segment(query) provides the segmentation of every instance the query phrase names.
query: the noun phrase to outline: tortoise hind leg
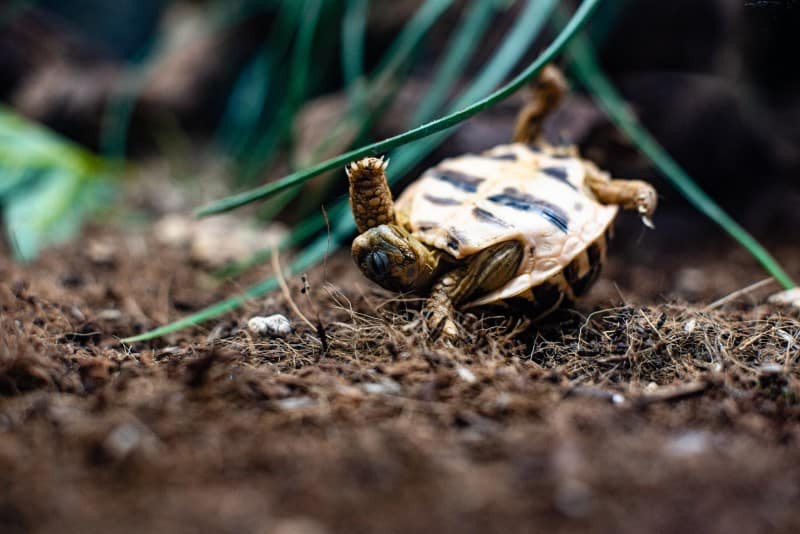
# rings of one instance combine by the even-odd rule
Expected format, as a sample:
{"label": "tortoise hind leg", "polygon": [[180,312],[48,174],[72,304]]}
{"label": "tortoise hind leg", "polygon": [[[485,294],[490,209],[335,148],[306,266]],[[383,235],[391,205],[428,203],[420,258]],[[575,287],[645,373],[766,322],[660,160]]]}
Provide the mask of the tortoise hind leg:
{"label": "tortoise hind leg", "polygon": [[458,336],[458,329],[453,319],[455,308],[471,298],[500,288],[516,274],[523,256],[523,247],[518,241],[508,241],[490,247],[478,253],[469,260],[467,264],[445,274],[433,285],[430,296],[425,305],[426,322],[431,331],[440,333],[441,337],[449,341],[455,341]]}
{"label": "tortoise hind leg", "polygon": [[532,91],[527,104],[519,112],[516,123],[513,141],[526,144],[534,144],[539,142],[541,136],[543,121],[560,103],[568,89],[568,85],[561,71],[552,64],[548,64],[542,71],[536,81],[532,83]]}
{"label": "tortoise hind leg", "polygon": [[586,173],[586,183],[599,202],[606,204],[615,204],[627,209],[633,209],[638,212],[646,226],[653,228],[651,218],[656,208],[657,202],[657,194],[653,186],[646,182],[638,180],[631,180],[611,179],[608,174],[600,170],[590,162],[584,161],[584,166]]}

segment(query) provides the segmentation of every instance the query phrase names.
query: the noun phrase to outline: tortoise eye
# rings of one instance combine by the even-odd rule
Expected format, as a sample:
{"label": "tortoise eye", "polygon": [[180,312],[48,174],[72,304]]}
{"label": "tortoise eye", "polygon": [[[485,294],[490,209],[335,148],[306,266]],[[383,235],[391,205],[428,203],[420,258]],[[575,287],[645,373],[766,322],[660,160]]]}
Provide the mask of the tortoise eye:
{"label": "tortoise eye", "polygon": [[365,259],[368,268],[373,277],[380,278],[384,278],[389,273],[390,267],[390,263],[387,254],[381,251],[374,251],[369,253]]}

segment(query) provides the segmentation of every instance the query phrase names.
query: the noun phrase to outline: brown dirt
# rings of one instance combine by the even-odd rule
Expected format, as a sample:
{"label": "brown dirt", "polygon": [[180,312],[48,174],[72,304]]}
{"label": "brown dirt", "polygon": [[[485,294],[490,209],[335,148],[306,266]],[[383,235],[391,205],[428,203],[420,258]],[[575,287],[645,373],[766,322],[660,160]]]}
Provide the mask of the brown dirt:
{"label": "brown dirt", "polygon": [[[456,349],[429,343],[418,324],[418,302],[393,298],[359,278],[345,252],[332,255],[325,266],[310,272],[310,290],[304,295],[300,278],[288,280],[298,306],[312,319],[318,317],[326,339],[291,314],[284,297],[277,293],[221,320],[150,343],[122,346],[117,339],[179,317],[236,291],[234,284],[218,286],[181,251],[165,249],[149,237],[96,230],[84,241],[22,267],[0,258],[0,433],[0,522],[3,532],[278,532],[282,533],[450,531],[467,532],[797,532],[800,527],[800,409],[799,320],[790,311],[763,304],[764,288],[712,310],[705,304],[764,277],[749,258],[724,241],[714,246],[653,245],[636,230],[612,247],[613,258],[589,301],[536,327],[515,319],[463,317],[466,342]],[[289,314],[297,331],[284,340],[254,338],[243,327],[250,315],[277,312]],[[793,273],[800,269],[798,248],[776,250]],[[251,276],[268,275],[268,266]]]}

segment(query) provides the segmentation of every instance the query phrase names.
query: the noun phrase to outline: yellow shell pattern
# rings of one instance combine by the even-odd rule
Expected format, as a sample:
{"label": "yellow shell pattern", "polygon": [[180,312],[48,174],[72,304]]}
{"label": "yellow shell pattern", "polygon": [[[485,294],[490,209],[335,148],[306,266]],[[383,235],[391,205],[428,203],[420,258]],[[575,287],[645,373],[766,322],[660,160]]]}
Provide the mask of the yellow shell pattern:
{"label": "yellow shell pattern", "polygon": [[404,191],[396,201],[395,209],[414,236],[430,246],[443,250],[457,259],[465,258],[491,245],[508,240],[519,240],[524,246],[525,254],[516,276],[501,288],[467,305],[474,306],[492,303],[519,296],[529,297],[531,289],[555,277],[580,254],[596,241],[602,239],[617,213],[617,207],[598,203],[584,183],[585,173],[582,161],[577,157],[560,154],[551,149],[533,149],[521,143],[498,146],[479,155],[466,155],[446,160],[427,171]]}

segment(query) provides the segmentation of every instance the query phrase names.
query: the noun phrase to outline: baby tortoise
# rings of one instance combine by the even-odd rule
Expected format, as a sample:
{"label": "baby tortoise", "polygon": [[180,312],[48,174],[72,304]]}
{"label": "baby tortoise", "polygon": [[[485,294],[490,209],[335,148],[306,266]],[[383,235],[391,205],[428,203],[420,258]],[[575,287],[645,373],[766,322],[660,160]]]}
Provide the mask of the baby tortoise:
{"label": "baby tortoise", "polygon": [[478,155],[470,154],[446,160],[425,172],[393,202],[385,172],[389,161],[369,157],[352,163],[345,169],[349,179],[351,208],[360,234],[352,244],[352,256],[364,275],[385,288],[396,291],[429,294],[424,308],[429,329],[451,341],[458,338],[458,330],[453,318],[455,309],[500,305],[538,318],[584,295],[596,279],[605,260],[607,235],[619,207],[636,210],[648,226],[656,205],[656,191],[647,182],[612,179],[591,162],[580,158],[575,147],[552,147],[540,138],[543,118],[558,105],[566,89],[566,82],[555,67],[547,67],[534,85],[529,103],[520,112],[512,144],[498,146]]}

